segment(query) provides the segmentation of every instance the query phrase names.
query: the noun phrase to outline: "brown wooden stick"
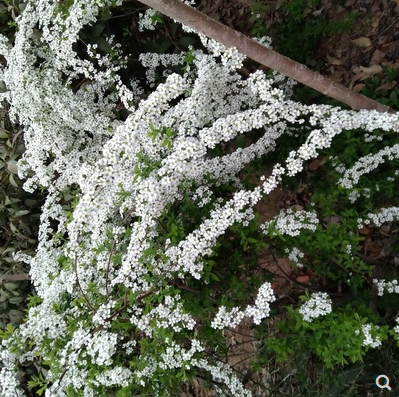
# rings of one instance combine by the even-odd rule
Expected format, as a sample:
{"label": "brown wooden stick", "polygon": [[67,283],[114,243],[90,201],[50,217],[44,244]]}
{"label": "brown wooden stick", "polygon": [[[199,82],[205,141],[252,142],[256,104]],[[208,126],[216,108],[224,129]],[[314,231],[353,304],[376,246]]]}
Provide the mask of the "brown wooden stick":
{"label": "brown wooden stick", "polygon": [[[294,61],[264,46],[247,36],[224,25],[178,0],[138,0],[142,3],[176,20],[200,33],[221,43],[227,47],[236,47],[240,53],[244,54],[248,57],[301,83],[316,90],[321,93],[348,105],[353,109],[361,109],[376,110],[380,112],[395,112],[393,109],[353,91],[340,84],[333,81],[317,73],[312,71],[304,65]],[[300,41],[297,46],[301,46]]]}

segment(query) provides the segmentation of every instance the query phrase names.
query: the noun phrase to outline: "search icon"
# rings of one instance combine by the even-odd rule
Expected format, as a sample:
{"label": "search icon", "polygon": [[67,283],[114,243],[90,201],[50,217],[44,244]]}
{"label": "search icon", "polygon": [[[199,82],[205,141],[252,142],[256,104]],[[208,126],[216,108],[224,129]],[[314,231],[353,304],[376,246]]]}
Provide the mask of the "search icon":
{"label": "search icon", "polygon": [[[389,385],[389,383],[390,381],[388,376],[384,375],[380,375],[376,378],[375,382],[377,386],[378,387],[382,389],[386,388],[390,390],[392,390],[392,389]],[[380,383],[380,379],[385,379],[385,383],[383,384]]]}

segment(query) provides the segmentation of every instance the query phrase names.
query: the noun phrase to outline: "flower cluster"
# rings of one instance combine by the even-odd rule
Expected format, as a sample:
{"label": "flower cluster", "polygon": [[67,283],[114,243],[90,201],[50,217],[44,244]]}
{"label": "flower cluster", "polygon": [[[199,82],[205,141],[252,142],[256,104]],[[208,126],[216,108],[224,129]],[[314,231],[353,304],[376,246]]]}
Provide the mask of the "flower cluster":
{"label": "flower cluster", "polygon": [[146,75],[147,81],[153,88],[155,85],[156,68],[161,65],[165,67],[168,66],[173,66],[178,65],[183,63],[184,59],[184,54],[167,54],[147,53],[143,53],[139,55],[139,59],[142,64],[146,69]]}
{"label": "flower cluster", "polygon": [[[378,329],[379,327],[374,325],[373,327],[371,324],[363,324],[361,328],[361,332],[363,333],[364,338],[363,342],[363,346],[375,348],[381,345],[382,343],[378,335],[377,334],[374,338],[372,335],[372,330],[374,334]],[[358,330],[357,334],[361,333]]]}
{"label": "flower cluster", "polygon": [[388,160],[391,161],[397,160],[399,157],[399,144],[396,144],[391,147],[387,147],[374,154],[370,154],[363,157],[358,160],[356,164],[351,167],[350,169],[346,170],[343,176],[339,181],[339,184],[343,187],[349,189],[358,184],[360,177],[365,174],[369,173]]}
{"label": "flower cluster", "polygon": [[393,206],[391,207],[382,208],[378,213],[371,213],[367,214],[367,218],[363,219],[359,218],[358,223],[359,227],[362,227],[362,225],[367,224],[373,223],[376,226],[380,226],[385,223],[399,220],[399,207]]}
{"label": "flower cluster", "polygon": [[275,296],[271,284],[267,282],[265,283],[259,288],[256,300],[255,301],[255,306],[248,306],[246,309],[245,314],[250,317],[253,317],[254,324],[259,325],[261,322],[261,320],[268,317],[270,313],[270,303],[275,301]]}
{"label": "flower cluster", "polygon": [[330,298],[327,293],[322,292],[318,292],[313,294],[308,301],[307,301],[300,307],[299,312],[303,317],[303,321],[312,322],[314,319],[332,312],[332,302]]}
{"label": "flower cluster", "polygon": [[377,287],[379,296],[383,296],[384,292],[385,291],[389,293],[399,293],[399,285],[398,280],[386,281],[382,279],[381,280],[373,279],[373,284]]}
{"label": "flower cluster", "polygon": [[199,341],[195,339],[191,341],[191,346],[190,350],[184,351],[181,346],[172,341],[166,340],[167,347],[165,353],[161,354],[161,361],[158,366],[162,369],[183,368],[187,370],[191,369],[191,363],[194,359],[193,358],[197,352],[201,352],[205,349],[201,345]]}
{"label": "flower cluster", "polygon": [[131,322],[148,335],[152,336],[153,332],[153,328],[167,328],[171,327],[176,333],[184,329],[192,330],[195,325],[195,320],[188,314],[184,313],[182,304],[179,300],[179,295],[174,300],[171,296],[166,296],[165,303],[161,303],[147,314],[144,315],[139,318],[134,314],[131,318]]}
{"label": "flower cluster", "polygon": [[245,316],[245,313],[238,308],[234,308],[228,311],[225,306],[220,306],[217,314],[213,320],[211,324],[212,328],[217,329],[222,329],[226,327],[230,327],[235,328],[242,320]]}
{"label": "flower cluster", "polygon": [[156,19],[154,17],[157,13],[158,12],[154,9],[149,8],[144,12],[146,13],[140,13],[139,16],[139,31],[150,30],[155,30],[157,23]]}
{"label": "flower cluster", "polygon": [[398,335],[399,338],[399,317],[397,317],[396,320],[397,325],[393,328],[394,330]]}
{"label": "flower cluster", "polygon": [[284,251],[288,254],[288,258],[293,262],[297,265],[296,266],[300,268],[304,266],[303,265],[300,260],[304,258],[304,253],[297,248],[295,247],[290,250],[288,248]]}
{"label": "flower cluster", "polygon": [[222,329],[228,327],[234,328],[246,317],[252,317],[255,324],[259,325],[263,319],[268,317],[270,312],[270,303],[276,300],[271,284],[267,282],[265,283],[259,288],[257,297],[254,306],[248,306],[244,311],[236,307],[228,311],[225,306],[221,306],[211,324],[212,328],[217,329]]}
{"label": "flower cluster", "polygon": [[100,331],[93,336],[87,343],[87,353],[92,357],[93,362],[101,366],[104,365],[110,366],[113,362],[112,357],[116,350],[117,341],[118,337],[117,334],[104,331]]}
{"label": "flower cluster", "polygon": [[276,229],[277,232],[281,234],[287,234],[291,236],[296,236],[300,234],[300,230],[305,229],[315,231],[319,222],[317,214],[315,211],[306,211],[302,210],[296,211],[292,208],[283,211],[272,220],[261,225],[262,230],[267,233],[271,227]]}

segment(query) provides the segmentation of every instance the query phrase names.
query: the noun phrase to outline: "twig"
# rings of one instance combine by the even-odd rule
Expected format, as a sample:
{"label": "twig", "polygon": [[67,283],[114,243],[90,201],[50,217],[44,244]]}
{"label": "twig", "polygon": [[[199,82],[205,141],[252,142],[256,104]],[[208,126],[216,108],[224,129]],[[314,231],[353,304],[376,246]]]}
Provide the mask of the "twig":
{"label": "twig", "polygon": [[107,17],[97,19],[97,21],[106,21],[112,19],[118,18],[122,18],[139,12],[147,10],[147,8],[141,7],[143,8],[134,9],[136,10],[120,15],[118,15]]}
{"label": "twig", "polygon": [[306,284],[299,282],[296,280],[291,278],[283,269],[279,264],[273,252],[271,254],[275,263],[280,270],[283,274],[283,277],[287,279],[287,280],[300,286],[304,288],[307,288],[312,290],[319,291],[319,289],[312,286],[308,284]]}
{"label": "twig", "polygon": [[106,274],[105,285],[107,298],[109,298],[109,290],[108,286],[109,276],[110,264],[112,257],[113,254],[115,250],[116,245],[116,241],[114,240],[113,239],[113,244],[109,254],[107,266],[106,270]]}
{"label": "twig", "polygon": [[[397,18],[396,18],[392,24],[391,24],[382,32],[372,41],[374,41],[380,37],[393,26],[399,21],[399,17]],[[385,13],[385,10],[384,11]]]}
{"label": "twig", "polygon": [[75,253],[74,267],[76,280],[78,287],[83,297],[87,304],[94,313],[96,313],[96,309],[92,306],[82,288],[79,280],[77,268],[77,254]]}

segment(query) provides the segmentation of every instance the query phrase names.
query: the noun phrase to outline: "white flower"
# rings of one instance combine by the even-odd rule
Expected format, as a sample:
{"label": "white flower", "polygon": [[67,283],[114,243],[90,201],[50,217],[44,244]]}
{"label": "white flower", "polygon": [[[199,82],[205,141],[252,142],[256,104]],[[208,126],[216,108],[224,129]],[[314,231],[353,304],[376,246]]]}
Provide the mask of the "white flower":
{"label": "white flower", "polygon": [[313,319],[326,315],[332,311],[332,302],[327,293],[322,292],[319,292],[312,294],[309,300],[300,307],[299,312],[303,316],[303,320],[309,322],[313,321]]}
{"label": "white flower", "polygon": [[373,326],[373,328],[371,324],[363,324],[361,328],[363,333],[364,338],[363,342],[363,346],[368,346],[374,348],[375,348],[381,345],[382,343],[378,335],[377,336],[373,338],[371,334],[371,330],[378,331],[379,326]]}
{"label": "white flower", "polygon": [[266,233],[269,227],[272,225],[277,229],[279,233],[283,234],[287,234],[291,236],[295,236],[299,235],[301,229],[306,229],[315,231],[319,222],[317,215],[315,211],[305,211],[303,210],[295,211],[292,209],[288,209],[280,212],[272,221],[266,222],[261,225],[261,230]]}

